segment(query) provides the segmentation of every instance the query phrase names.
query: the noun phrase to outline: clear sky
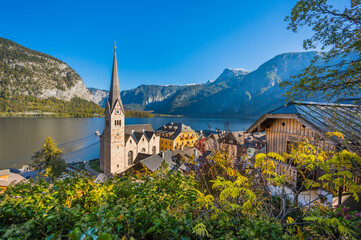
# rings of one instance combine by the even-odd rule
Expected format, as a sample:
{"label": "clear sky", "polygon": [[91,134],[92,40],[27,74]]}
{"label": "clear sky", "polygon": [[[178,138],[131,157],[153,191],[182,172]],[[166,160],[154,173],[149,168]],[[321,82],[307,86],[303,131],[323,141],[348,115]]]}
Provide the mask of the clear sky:
{"label": "clear sky", "polygon": [[[92,1],[64,0],[60,1],[52,0],[41,1],[33,0],[2,0],[0,6],[0,37],[12,40],[24,46],[53,56],[65,62],[77,71],[83,79],[87,87],[94,87],[104,89],[109,89],[113,51],[113,42],[117,42],[118,65],[121,90],[134,88],[142,84],[158,84],[162,85],[200,83],[216,79],[224,68],[243,68],[250,71],[257,69],[259,65],[278,54],[289,52],[303,51],[302,40],[310,36],[312,31],[305,29],[297,34],[286,29],[285,16],[290,14],[295,0],[184,0],[120,0],[116,1],[102,0]],[[338,3],[342,5],[349,1],[338,0]]]}

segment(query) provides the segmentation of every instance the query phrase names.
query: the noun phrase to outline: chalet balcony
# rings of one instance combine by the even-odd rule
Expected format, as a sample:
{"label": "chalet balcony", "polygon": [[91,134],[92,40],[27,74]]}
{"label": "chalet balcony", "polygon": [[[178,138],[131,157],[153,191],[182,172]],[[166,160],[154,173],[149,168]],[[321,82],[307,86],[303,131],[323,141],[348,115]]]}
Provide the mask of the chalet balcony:
{"label": "chalet balcony", "polygon": [[289,177],[289,181],[288,184],[294,187],[297,187],[298,178],[297,167],[287,164],[281,163],[271,158],[275,165],[275,172],[279,175],[285,175]]}

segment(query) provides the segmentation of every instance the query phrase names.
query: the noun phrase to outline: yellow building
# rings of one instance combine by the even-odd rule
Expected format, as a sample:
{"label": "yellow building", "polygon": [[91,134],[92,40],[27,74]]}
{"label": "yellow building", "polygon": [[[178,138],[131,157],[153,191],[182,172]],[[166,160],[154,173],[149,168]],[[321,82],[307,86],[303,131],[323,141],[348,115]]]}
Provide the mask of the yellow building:
{"label": "yellow building", "polygon": [[160,138],[160,149],[161,151],[170,150],[181,149],[186,146],[191,147],[195,146],[198,139],[198,135],[196,133],[192,128],[181,123],[175,123],[171,122],[165,125],[164,125],[158,129],[157,128],[156,134],[161,137]]}

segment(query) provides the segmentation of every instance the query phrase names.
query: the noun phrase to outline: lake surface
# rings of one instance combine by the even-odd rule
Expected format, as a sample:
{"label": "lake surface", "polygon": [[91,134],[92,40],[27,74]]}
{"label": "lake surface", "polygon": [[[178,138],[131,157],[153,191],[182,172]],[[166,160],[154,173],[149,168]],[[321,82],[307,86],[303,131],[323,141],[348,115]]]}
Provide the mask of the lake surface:
{"label": "lake surface", "polygon": [[[34,152],[42,148],[46,137],[50,136],[54,138],[59,147],[63,149],[65,159],[69,162],[99,158],[100,150],[99,137],[95,136],[95,131],[102,133],[104,126],[104,118],[59,118],[55,119],[47,118],[0,118],[0,169],[8,168],[12,167],[19,168],[24,165],[31,163],[31,156],[33,156]],[[155,130],[161,126],[169,122],[181,122],[192,127],[194,130],[213,129],[219,129],[224,130],[227,122],[230,130],[235,131],[245,130],[257,120],[255,119],[238,119],[188,118],[126,118],[126,124],[141,124],[150,123]]]}

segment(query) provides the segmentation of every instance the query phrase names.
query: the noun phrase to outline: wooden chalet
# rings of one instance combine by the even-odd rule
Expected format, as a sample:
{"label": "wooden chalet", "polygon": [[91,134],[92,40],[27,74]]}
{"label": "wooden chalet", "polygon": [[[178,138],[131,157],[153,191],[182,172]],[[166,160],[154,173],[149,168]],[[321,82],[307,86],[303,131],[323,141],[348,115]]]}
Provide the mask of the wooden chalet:
{"label": "wooden chalet", "polygon": [[334,150],[338,143],[337,139],[333,138],[329,138],[324,135],[328,132],[332,132],[337,131],[341,132],[350,143],[357,144],[361,139],[361,105],[329,103],[315,103],[307,102],[305,103],[290,103],[261,116],[247,131],[248,133],[262,132],[266,132],[266,152],[274,152],[282,154],[290,149],[290,146],[306,138],[310,141],[321,141],[321,146],[325,151]]}
{"label": "wooden chalet", "polygon": [[[288,152],[300,142],[306,139],[311,143],[316,143],[325,151],[334,151],[342,148],[338,138],[331,138],[326,136],[326,132],[341,132],[344,136],[346,141],[357,148],[359,148],[361,141],[361,106],[354,104],[326,103],[302,102],[304,103],[290,103],[267,113],[260,117],[247,131],[252,134],[258,132],[266,132],[266,153],[274,152],[281,154]],[[292,179],[291,186],[297,188],[299,177],[296,166],[288,166],[287,171]],[[283,174],[285,166],[279,162],[275,162],[277,174]],[[316,171],[312,176],[317,180],[320,173]]]}

